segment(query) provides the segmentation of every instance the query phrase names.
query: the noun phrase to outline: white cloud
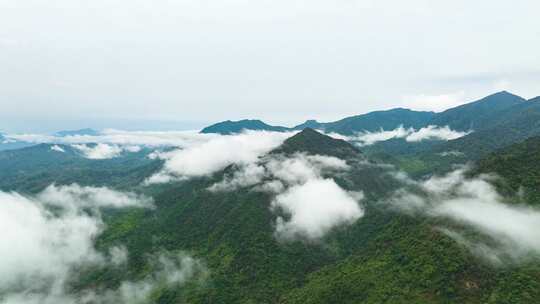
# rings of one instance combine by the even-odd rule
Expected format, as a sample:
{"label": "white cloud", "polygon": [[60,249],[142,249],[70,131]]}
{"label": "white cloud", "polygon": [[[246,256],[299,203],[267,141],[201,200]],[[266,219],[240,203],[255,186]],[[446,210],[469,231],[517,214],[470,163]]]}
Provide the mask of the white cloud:
{"label": "white cloud", "polygon": [[122,281],[117,289],[97,289],[83,290],[76,294],[67,293],[63,288],[46,293],[33,290],[22,293],[9,293],[5,295],[2,303],[11,304],[73,304],[77,303],[84,304],[89,303],[112,304],[143,303],[149,303],[152,295],[156,290],[164,288],[178,287],[190,280],[199,279],[205,279],[208,274],[207,268],[201,261],[183,253],[173,254],[162,253],[158,255],[152,255],[149,259],[149,263],[152,270],[147,276],[140,280],[134,281]]}
{"label": "white cloud", "polygon": [[53,145],[52,147],[51,145],[51,150],[53,151],[62,152],[60,153],[65,153],[65,150],[63,148],[58,145]]}
{"label": "white cloud", "polygon": [[[94,145],[80,144],[74,144],[70,146],[81,151],[86,158],[100,160],[105,159],[109,159],[121,156],[125,152],[134,153],[139,152],[143,149],[139,146],[130,145],[124,146],[113,144],[109,144],[99,143]],[[58,149],[50,148],[53,150],[57,150]],[[55,145],[54,147],[59,147]]]}
{"label": "white cloud", "polygon": [[345,161],[334,157],[319,155],[314,155],[296,154],[291,157],[286,157],[282,155],[271,158],[266,164],[266,166],[271,173],[273,177],[278,179],[290,185],[301,184],[313,179],[320,178],[323,173],[328,172],[334,172],[347,170],[350,168]]}
{"label": "white cloud", "polygon": [[[147,207],[152,200],[130,193],[123,193],[104,188],[81,187],[73,185],[61,187],[51,186],[36,196],[28,197],[15,193],[0,192],[0,229],[4,232],[0,242],[0,290],[9,292],[2,300],[6,303],[29,303],[21,298],[34,293],[38,293],[53,297],[63,292],[65,282],[74,266],[85,264],[99,264],[107,263],[107,258],[94,249],[94,239],[105,228],[97,208],[104,207],[124,207],[128,206]],[[117,261],[121,258],[117,249],[111,249],[111,257]],[[49,303],[42,299],[33,301],[37,303]]]}
{"label": "white cloud", "polygon": [[118,266],[122,265],[127,263],[128,256],[128,252],[126,247],[124,246],[114,246],[109,249],[109,255],[110,261],[113,265]]}
{"label": "white cloud", "polygon": [[[59,280],[66,276],[71,266],[77,263],[100,260],[99,254],[93,250],[92,239],[102,230],[103,225],[100,219],[82,213],[68,212],[59,216],[55,216],[45,208],[42,202],[13,193],[0,192],[0,228],[4,231],[3,236],[0,240],[0,282],[1,289],[17,288],[22,281],[23,286],[43,287],[47,280],[52,280],[53,284],[63,284]],[[51,288],[58,288],[58,286],[51,286]]]}
{"label": "white cloud", "polygon": [[209,140],[201,143],[197,143],[185,148],[163,153],[156,154],[157,157],[166,160],[163,169],[158,173],[147,180],[148,183],[154,183],[170,181],[172,179],[178,179],[209,175],[223,169],[232,164],[245,165],[256,162],[258,157],[267,153],[278,146],[287,138],[291,136],[291,133],[256,131],[250,131],[239,134],[213,137]]}
{"label": "white cloud", "polygon": [[227,177],[222,181],[211,186],[209,190],[214,192],[225,191],[231,191],[238,188],[251,186],[261,182],[263,178],[267,175],[266,168],[253,163],[251,163],[246,165],[235,171],[232,177]]}
{"label": "white cloud", "polygon": [[234,172],[232,176],[226,178],[222,181],[211,186],[208,190],[215,191],[233,191],[241,187],[248,187],[262,182],[266,178],[266,182],[257,189],[277,193],[282,192],[284,185],[295,185],[306,182],[313,179],[320,178],[323,173],[335,172],[348,170],[349,166],[345,161],[334,157],[319,155],[307,155],[303,153],[297,153],[289,157],[282,155],[271,155],[262,159],[257,163],[251,163],[240,167]]}
{"label": "white cloud", "polygon": [[279,155],[269,155],[258,162],[243,166],[230,176],[210,187],[210,191],[233,191],[241,187],[250,187],[256,185],[252,190],[268,192],[275,195],[271,203],[271,210],[285,212],[286,217],[278,216],[276,223],[276,236],[287,240],[299,238],[314,240],[319,239],[334,227],[351,223],[363,216],[363,211],[358,202],[363,199],[363,192],[348,192],[339,187],[333,179],[325,179],[324,175],[340,173],[349,169],[349,165],[343,160],[334,157],[318,155],[307,155],[303,153],[297,153],[291,156]]}
{"label": "white cloud", "polygon": [[393,130],[386,131],[381,129],[379,132],[367,132],[360,133],[349,139],[359,141],[360,141],[362,146],[371,145],[377,142],[389,140],[395,138],[404,138],[408,136],[414,132],[414,129],[406,129],[402,127],[404,126],[400,126]]}
{"label": "white cloud", "polygon": [[492,261],[501,262],[508,259],[515,261],[519,261],[530,256],[540,256],[540,210],[530,207],[518,205],[511,205],[498,193],[490,182],[493,178],[489,176],[482,176],[475,178],[465,178],[465,169],[459,169],[441,177],[434,177],[418,183],[409,180],[420,192],[413,192],[403,189],[397,192],[391,201],[393,206],[407,212],[420,213],[431,217],[446,218],[475,229],[492,240],[490,244],[477,241],[468,240],[459,232],[443,229],[447,234],[476,253],[483,253]]}
{"label": "white cloud", "polygon": [[454,131],[447,126],[441,127],[431,125],[417,130],[412,128],[406,129],[402,126],[399,127],[393,130],[381,130],[377,132],[368,132],[358,133],[355,135],[348,138],[351,141],[357,141],[362,146],[372,145],[378,142],[384,141],[397,138],[403,138],[409,142],[419,142],[425,140],[452,140],[469,134],[473,131],[465,132]]}
{"label": "white cloud", "polygon": [[119,288],[113,290],[97,291],[87,292],[81,296],[83,303],[101,303],[105,304],[128,303],[147,303],[152,293],[158,288],[178,286],[183,284],[189,280],[199,277],[204,278],[207,274],[207,270],[204,264],[200,261],[188,255],[180,253],[176,255],[168,255],[162,254],[151,258],[156,261],[152,267],[153,271],[143,279],[138,281],[128,281],[122,282]]}
{"label": "white cloud", "polygon": [[121,147],[115,145],[111,145],[99,143],[97,145],[91,146],[83,144],[75,144],[71,146],[79,150],[83,153],[86,158],[91,159],[97,159],[97,160],[114,158],[120,156],[123,150]]}
{"label": "white cloud", "polygon": [[320,238],[333,228],[339,225],[348,224],[352,223],[363,216],[363,211],[357,203],[358,195],[352,195],[338,186],[332,179],[312,179],[303,184],[293,186],[283,193],[278,195],[272,203],[273,209],[280,208],[291,218],[287,219],[282,217],[278,217],[276,225],[276,233],[280,236],[286,238],[293,238],[299,236],[311,239],[316,239]]}
{"label": "white cloud", "polygon": [[443,157],[461,157],[465,155],[466,154],[460,151],[456,151],[452,150],[453,151],[447,151],[439,153],[437,154]]}
{"label": "white cloud", "polygon": [[98,187],[80,186],[76,184],[66,186],[61,186],[51,185],[36,196],[39,201],[45,204],[75,210],[82,208],[91,208],[112,207],[116,208],[135,207],[140,207],[149,208],[153,207],[153,199],[130,192],[121,192],[110,189],[106,187]]}
{"label": "white cloud", "polygon": [[405,139],[409,142],[417,142],[425,140],[447,140],[445,141],[456,139],[462,137],[471,133],[471,131],[467,132],[462,132],[451,130],[449,126],[439,127],[431,125],[420,129],[408,135]]}
{"label": "white cloud", "polygon": [[35,134],[10,134],[5,136],[8,138],[33,143],[50,143],[73,144],[80,144],[99,143],[122,146],[148,146],[152,147],[169,146],[187,147],[195,144],[202,143],[219,136],[215,134],[201,134],[196,131],[127,131],[110,129],[106,129],[98,135],[84,135],[62,136]]}
{"label": "white cloud", "polygon": [[125,146],[124,149],[125,150],[132,153],[136,153],[141,151],[142,149],[141,147],[136,145],[131,145],[133,146]]}

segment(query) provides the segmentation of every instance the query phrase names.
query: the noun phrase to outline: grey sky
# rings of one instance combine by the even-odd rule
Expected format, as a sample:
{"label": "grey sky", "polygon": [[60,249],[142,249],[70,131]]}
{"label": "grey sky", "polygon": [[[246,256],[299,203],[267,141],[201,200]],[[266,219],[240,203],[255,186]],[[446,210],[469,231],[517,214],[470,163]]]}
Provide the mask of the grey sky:
{"label": "grey sky", "polygon": [[295,124],[310,117],[325,121],[370,111],[400,106],[438,110],[505,89],[527,98],[540,95],[540,1],[464,1],[246,0],[0,0],[0,129],[15,131],[46,130],[91,126],[136,129],[161,128],[187,128],[224,119],[261,118],[273,123]]}

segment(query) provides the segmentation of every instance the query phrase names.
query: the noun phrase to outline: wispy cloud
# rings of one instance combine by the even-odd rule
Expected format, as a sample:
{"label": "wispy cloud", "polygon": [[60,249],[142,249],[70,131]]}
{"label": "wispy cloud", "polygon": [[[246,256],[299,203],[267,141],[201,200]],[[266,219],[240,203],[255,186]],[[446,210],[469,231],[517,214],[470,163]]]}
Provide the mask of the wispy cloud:
{"label": "wispy cloud", "polygon": [[259,160],[259,162],[241,166],[230,176],[226,176],[224,180],[213,185],[208,190],[213,191],[233,191],[242,187],[253,187],[252,190],[268,192],[274,195],[270,208],[279,215],[276,220],[276,236],[281,239],[292,240],[299,238],[313,240],[320,239],[335,227],[352,223],[363,216],[363,210],[359,203],[363,198],[363,193],[347,191],[338,186],[334,180],[324,176],[339,174],[350,169],[349,165],[343,160],[334,157],[319,155],[310,155],[298,153],[291,156],[281,155],[271,155]]}
{"label": "wispy cloud", "polygon": [[65,150],[61,147],[58,145],[54,145],[49,148],[53,151],[64,153],[65,153]]}
{"label": "wispy cloud", "polygon": [[[0,192],[0,228],[4,232],[0,242],[0,290],[7,291],[0,299],[6,303],[55,303],[46,299],[50,294],[62,294],[66,280],[75,266],[84,264],[95,265],[103,265],[108,263],[108,256],[94,250],[94,238],[103,231],[104,227],[98,208],[105,207],[152,207],[151,199],[132,193],[119,192],[106,188],[82,187],[75,185],[59,187],[52,185],[43,192],[35,196],[25,196],[15,193]],[[23,300],[29,295],[38,293],[43,296],[33,300]],[[111,249],[116,261],[120,260],[118,249]]]}
{"label": "wispy cloud", "polygon": [[48,143],[71,144],[80,144],[99,143],[123,146],[148,146],[152,147],[169,146],[187,147],[196,144],[205,142],[220,135],[213,134],[201,134],[195,131],[127,131],[110,129],[106,129],[97,135],[80,135],[60,136],[37,134],[9,134],[5,136],[11,139],[33,143]]}
{"label": "wispy cloud", "polygon": [[435,176],[420,182],[408,180],[408,184],[413,188],[409,190],[404,189],[399,190],[390,201],[392,206],[407,213],[417,213],[436,218],[445,218],[474,229],[478,232],[489,238],[489,242],[468,239],[464,234],[456,230],[447,228],[441,229],[445,233],[470,249],[475,253],[480,254],[494,262],[499,263],[506,261],[521,261],[530,257],[540,257],[540,210],[526,206],[511,204],[499,194],[491,183],[492,177],[486,175],[474,178],[466,178],[466,169],[460,169],[440,177]]}
{"label": "wispy cloud", "polygon": [[272,203],[272,209],[282,209],[289,217],[284,217],[278,216],[276,223],[276,231],[277,235],[288,239],[298,237],[306,237],[310,239],[317,239],[322,237],[333,228],[345,224],[351,224],[364,215],[363,209],[358,205],[357,201],[363,198],[363,194],[352,194],[342,189],[331,179],[318,179],[310,179],[305,183],[293,186],[284,192],[276,196]]}
{"label": "wispy cloud", "polygon": [[171,180],[210,175],[232,164],[245,165],[256,162],[259,156],[263,155],[277,147],[287,138],[293,134],[289,133],[255,131],[250,131],[239,134],[222,136],[216,136],[204,142],[196,143],[185,148],[163,153],[156,154],[156,157],[163,159],[165,163],[162,170],[148,179],[146,183],[153,183],[166,182]]}
{"label": "wispy cloud", "polygon": [[463,132],[451,130],[449,126],[440,127],[434,126],[427,126],[411,133],[405,139],[409,142],[417,142],[425,140],[447,140],[445,141],[456,139],[462,137],[471,133],[472,131],[467,132]]}
{"label": "wispy cloud", "polygon": [[362,132],[348,138],[351,141],[357,141],[362,146],[366,146],[374,144],[378,142],[390,140],[391,139],[402,138],[409,142],[418,142],[426,140],[451,140],[459,138],[471,133],[473,131],[463,132],[453,130],[448,126],[440,127],[431,125],[417,130],[412,128],[406,129],[402,126],[399,127],[393,130],[381,130],[377,132]]}
{"label": "wispy cloud", "polygon": [[121,147],[115,145],[111,145],[99,143],[98,144],[91,146],[83,144],[75,144],[71,146],[82,152],[85,157],[91,159],[107,159],[114,158],[120,156],[123,150]]}
{"label": "wispy cloud", "polygon": [[188,281],[196,278],[203,279],[207,276],[207,268],[201,261],[183,253],[175,254],[167,254],[163,253],[158,255],[153,256],[148,260],[153,261],[151,268],[154,270],[144,278],[137,281],[123,281],[117,289],[113,289],[96,291],[92,290],[83,292],[80,297],[83,303],[101,303],[105,304],[128,303],[147,303],[150,299],[151,295],[159,288],[167,288],[180,286]]}

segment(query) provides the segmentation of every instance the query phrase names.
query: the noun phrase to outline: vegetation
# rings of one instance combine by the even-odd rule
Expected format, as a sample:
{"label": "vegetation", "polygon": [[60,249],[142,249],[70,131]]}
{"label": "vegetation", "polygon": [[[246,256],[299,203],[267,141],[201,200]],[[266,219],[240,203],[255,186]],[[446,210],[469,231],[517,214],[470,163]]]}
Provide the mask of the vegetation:
{"label": "vegetation", "polygon": [[[540,298],[540,262],[534,260],[516,264],[494,266],[456,242],[437,228],[455,224],[439,219],[408,215],[391,209],[384,203],[386,198],[403,184],[390,176],[397,168],[415,177],[446,172],[456,165],[479,159],[470,175],[495,172],[500,178],[494,181],[502,193],[513,198],[515,202],[535,206],[540,205],[540,137],[529,138],[540,131],[536,100],[524,103],[511,96],[510,103],[498,100],[503,94],[495,97],[501,111],[514,110],[498,124],[447,144],[430,142],[417,146],[406,146],[403,140],[392,141],[360,150],[345,141],[331,138],[308,128],[285,141],[283,145],[270,153],[292,154],[298,152],[335,156],[346,160],[351,167],[348,173],[332,177],[346,190],[364,190],[366,198],[362,202],[366,216],[352,224],[336,228],[320,240],[283,241],[275,236],[276,215],[270,209],[273,196],[244,187],[232,192],[210,192],[207,188],[237,168],[233,165],[211,176],[145,187],[140,182],[161,168],[161,161],[148,159],[146,150],[107,160],[87,160],[68,146],[62,146],[66,153],[53,152],[50,145],[39,145],[15,151],[0,151],[0,187],[3,191],[38,192],[50,183],[66,184],[101,185],[141,192],[154,197],[156,209],[105,210],[103,216],[108,228],[96,239],[96,248],[104,252],[116,245],[125,245],[129,252],[127,269],[82,269],[76,280],[70,283],[72,292],[77,293],[89,288],[117,288],[122,281],[145,277],[151,267],[148,257],[158,253],[186,251],[204,261],[210,273],[204,281],[160,288],[151,295],[153,303],[536,303]],[[385,128],[393,128],[402,115],[410,115],[409,126],[421,126],[435,114],[395,110],[373,114],[376,119],[396,116],[395,120],[389,119]],[[341,132],[346,133],[372,123],[368,116],[343,122]],[[443,117],[460,117],[455,128],[469,126],[471,118],[448,112]],[[524,142],[508,146],[514,142],[527,138]],[[475,115],[485,122],[488,118]],[[523,192],[523,199],[515,196]],[[475,104],[474,109],[485,109]],[[505,149],[494,152],[499,146]]]}

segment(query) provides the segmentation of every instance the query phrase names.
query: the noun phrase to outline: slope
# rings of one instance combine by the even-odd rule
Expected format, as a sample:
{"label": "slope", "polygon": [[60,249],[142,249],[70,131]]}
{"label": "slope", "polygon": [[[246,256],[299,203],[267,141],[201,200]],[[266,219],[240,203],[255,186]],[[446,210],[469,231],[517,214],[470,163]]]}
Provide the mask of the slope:
{"label": "slope", "polygon": [[472,159],[477,159],[489,153],[502,148],[522,141],[530,137],[540,135],[540,97],[538,97],[519,104],[504,111],[504,115],[499,115],[498,119],[486,128],[472,133],[466,136],[450,141],[435,150],[442,151],[454,150],[463,152]]}
{"label": "slope", "polygon": [[481,130],[493,125],[500,117],[500,115],[504,115],[505,111],[526,101],[523,98],[505,91],[503,91],[488,96],[476,101],[452,108],[440,113],[437,113],[429,123],[429,124],[441,126],[448,126],[452,129],[461,131],[474,130]]}
{"label": "slope", "polygon": [[202,129],[200,133],[216,133],[224,135],[239,133],[245,130],[252,130],[259,131],[263,130],[268,131],[282,132],[288,130],[288,128],[279,126],[272,126],[265,123],[260,120],[249,120],[245,119],[247,120],[233,121],[228,120],[226,121],[217,123]]}

